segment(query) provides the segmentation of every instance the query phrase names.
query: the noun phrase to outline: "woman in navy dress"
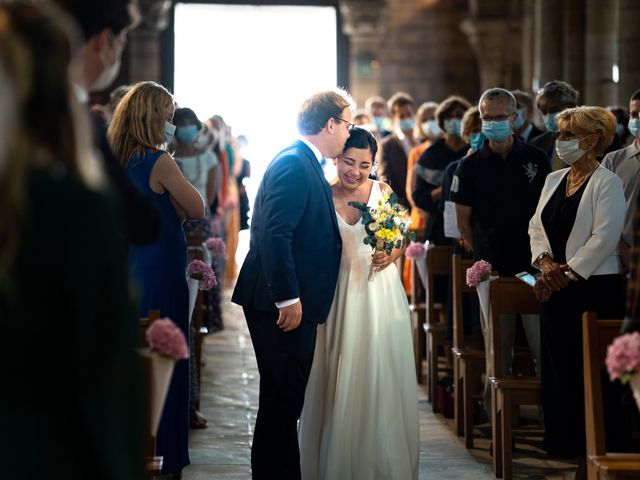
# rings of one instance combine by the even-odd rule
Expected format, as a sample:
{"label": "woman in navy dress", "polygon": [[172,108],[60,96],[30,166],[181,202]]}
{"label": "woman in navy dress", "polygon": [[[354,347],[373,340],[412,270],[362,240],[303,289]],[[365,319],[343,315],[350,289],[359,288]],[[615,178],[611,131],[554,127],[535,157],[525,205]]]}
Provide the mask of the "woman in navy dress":
{"label": "woman in navy dress", "polygon": [[[181,222],[187,218],[204,218],[204,203],[199,193],[183,176],[173,158],[160,148],[171,140],[175,127],[170,123],[174,112],[174,103],[171,94],[163,87],[153,82],[140,82],[133,87],[119,103],[108,131],[108,137],[112,147],[131,179],[139,189],[151,198],[161,213],[163,225],[159,238],[153,243],[146,245],[130,245],[130,271],[137,295],[140,316],[146,316],[149,310],[158,309],[162,317],[169,317],[180,327],[187,338],[189,329],[188,307],[188,289],[186,277],[186,243]],[[157,434],[156,444],[157,454],[164,457],[163,474],[173,474],[174,478],[180,478],[182,469],[189,464],[188,445],[189,423],[189,362],[177,361]]]}

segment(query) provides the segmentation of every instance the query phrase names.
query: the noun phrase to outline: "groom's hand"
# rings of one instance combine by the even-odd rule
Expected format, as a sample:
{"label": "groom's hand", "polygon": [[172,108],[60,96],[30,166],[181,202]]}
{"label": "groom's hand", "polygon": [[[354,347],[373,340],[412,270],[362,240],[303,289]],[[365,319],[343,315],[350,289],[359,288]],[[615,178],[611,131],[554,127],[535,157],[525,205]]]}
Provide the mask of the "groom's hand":
{"label": "groom's hand", "polygon": [[293,330],[298,327],[301,321],[302,315],[302,310],[301,301],[297,301],[297,302],[291,305],[279,309],[279,317],[276,323],[284,332],[288,332]]}

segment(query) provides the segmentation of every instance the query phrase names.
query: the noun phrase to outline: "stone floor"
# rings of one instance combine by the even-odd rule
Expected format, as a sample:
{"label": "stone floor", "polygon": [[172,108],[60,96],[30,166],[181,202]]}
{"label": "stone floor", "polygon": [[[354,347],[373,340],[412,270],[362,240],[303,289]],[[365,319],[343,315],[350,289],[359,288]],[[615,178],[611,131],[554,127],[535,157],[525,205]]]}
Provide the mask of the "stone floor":
{"label": "stone floor", "polygon": [[[208,421],[208,429],[191,431],[190,452],[192,465],[185,469],[183,479],[188,480],[218,479],[223,480],[250,480],[250,447],[253,425],[256,417],[259,378],[253,350],[241,309],[229,302],[228,290],[224,300],[225,330],[208,336],[203,349],[204,363],[202,378],[201,409]],[[453,433],[452,421],[432,413],[430,405],[421,390],[419,399],[421,440],[420,447],[420,480],[461,479],[478,480],[494,478],[489,453],[488,425],[479,427],[478,434],[485,433],[485,438],[477,439],[475,449],[466,450],[460,439]],[[514,478],[541,479],[572,479],[575,466],[571,464],[548,461],[540,451],[533,446],[518,443],[514,456]]]}

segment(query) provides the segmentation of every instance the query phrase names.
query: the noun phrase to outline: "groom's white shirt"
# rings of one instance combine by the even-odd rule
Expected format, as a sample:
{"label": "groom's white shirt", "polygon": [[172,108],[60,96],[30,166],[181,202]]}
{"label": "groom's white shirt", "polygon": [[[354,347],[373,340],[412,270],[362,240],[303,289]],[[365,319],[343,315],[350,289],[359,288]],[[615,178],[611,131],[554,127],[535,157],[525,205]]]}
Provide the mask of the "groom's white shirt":
{"label": "groom's white shirt", "polygon": [[[298,139],[299,140],[309,147],[314,154],[319,163],[323,157],[321,153],[318,148],[302,136],[299,136]],[[279,302],[275,302],[276,307],[280,309],[294,304],[300,300],[299,298],[295,298],[286,300]]]}

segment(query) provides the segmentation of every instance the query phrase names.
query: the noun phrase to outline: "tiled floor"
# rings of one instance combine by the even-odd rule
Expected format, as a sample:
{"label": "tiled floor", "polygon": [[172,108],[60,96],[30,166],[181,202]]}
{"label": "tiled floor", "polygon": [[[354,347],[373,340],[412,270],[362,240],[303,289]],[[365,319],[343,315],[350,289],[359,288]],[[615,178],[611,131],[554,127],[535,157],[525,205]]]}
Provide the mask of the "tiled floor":
{"label": "tiled floor", "polygon": [[[201,410],[208,420],[208,429],[191,431],[190,451],[192,465],[185,469],[183,479],[188,480],[218,479],[223,480],[247,480],[251,478],[249,464],[251,435],[257,409],[258,383],[258,373],[253,350],[241,309],[227,301],[230,292],[226,292],[224,303],[225,330],[208,336],[203,349],[205,364],[202,374]],[[431,406],[421,393],[420,402],[420,425],[421,433],[420,456],[420,480],[460,479],[479,480],[494,478],[488,452],[489,440],[482,438],[476,441],[476,448],[468,451],[453,432],[451,421],[431,412]],[[547,461],[541,453],[532,447],[519,444],[514,458],[514,478],[541,479],[572,479],[575,465]]]}

